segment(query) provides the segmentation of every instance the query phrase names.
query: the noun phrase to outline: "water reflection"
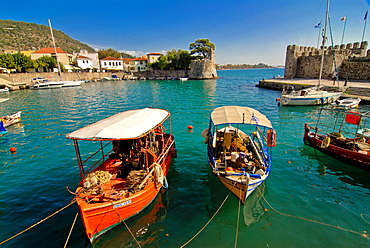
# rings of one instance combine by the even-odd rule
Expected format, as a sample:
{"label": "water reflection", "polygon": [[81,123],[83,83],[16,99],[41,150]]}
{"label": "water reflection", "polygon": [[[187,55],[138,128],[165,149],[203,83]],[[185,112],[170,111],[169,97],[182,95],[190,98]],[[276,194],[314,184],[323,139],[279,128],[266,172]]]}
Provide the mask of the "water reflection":
{"label": "water reflection", "polygon": [[356,186],[359,186],[370,189],[370,172],[363,170],[342,162],[330,157],[311,147],[305,144],[304,146],[300,147],[300,151],[303,156],[311,159],[318,160],[319,166],[317,169],[320,175],[330,174],[336,176],[340,180],[345,183]]}
{"label": "water reflection", "polygon": [[132,234],[128,231],[125,223],[122,223],[105,234],[100,237],[97,241],[91,246],[95,248],[102,247],[138,247],[138,243],[142,247],[150,244],[154,245],[157,238],[165,229],[162,221],[166,218],[167,212],[167,206],[168,202],[167,199],[168,195],[166,191],[162,189],[162,192],[160,192],[155,200],[144,210],[138,215],[126,221],[126,223],[130,230]]}
{"label": "water reflection", "polygon": [[257,223],[263,215],[265,211],[265,208],[262,202],[265,191],[265,185],[264,183],[258,187],[248,198],[245,202],[243,209],[244,222],[247,227],[249,227],[255,223]]}

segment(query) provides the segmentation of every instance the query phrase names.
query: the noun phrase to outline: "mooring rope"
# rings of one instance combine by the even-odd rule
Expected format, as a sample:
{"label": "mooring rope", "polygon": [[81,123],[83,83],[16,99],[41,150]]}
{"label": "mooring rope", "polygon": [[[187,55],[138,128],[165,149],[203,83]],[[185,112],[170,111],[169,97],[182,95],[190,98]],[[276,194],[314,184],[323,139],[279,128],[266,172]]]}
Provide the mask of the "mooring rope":
{"label": "mooring rope", "polygon": [[138,247],[142,248],[141,247],[139,243],[132,232],[128,226],[125,221],[122,221],[126,227],[127,229],[130,233],[136,242],[138,246]]}
{"label": "mooring rope", "polygon": [[[119,219],[119,222],[123,222],[125,226],[135,241],[138,246],[139,247],[141,248],[141,246],[138,241],[135,237],[134,235],[124,220],[119,213],[117,209],[115,209],[116,211],[116,213]],[[110,203],[113,205],[113,202]]]}
{"label": "mooring rope", "polygon": [[264,200],[272,210],[278,214],[284,215],[285,216],[299,219],[308,221],[319,224],[331,227],[338,229],[356,234],[362,235],[361,236],[369,239],[369,235],[364,232],[364,233],[359,232],[347,229],[337,226],[330,224],[324,223],[319,221],[313,220],[306,218],[292,215],[284,213],[278,211],[274,208],[273,207],[266,199],[262,194],[262,197]]}
{"label": "mooring rope", "polygon": [[[236,235],[235,239],[234,248],[238,247],[237,246],[238,238],[238,232],[240,219],[240,215],[241,199],[240,201],[241,196],[241,192],[240,190],[238,205],[237,223],[236,226]],[[248,185],[245,186],[247,187],[246,190],[248,189]]]}
{"label": "mooring rope", "polygon": [[184,244],[181,246],[179,247],[182,248],[184,247],[189,243],[195,238],[204,230],[217,214],[220,210],[230,195],[231,193],[230,191],[229,193],[224,200],[220,206],[214,214],[206,224],[190,239]]}
{"label": "mooring rope", "polygon": [[67,245],[71,234],[75,224],[78,216],[78,211],[76,214],[70,230],[65,243],[64,248],[66,248]]}
{"label": "mooring rope", "polygon": [[77,201],[74,198],[70,203],[58,210],[52,214],[43,219],[29,227],[22,231],[5,240],[1,242],[0,241],[0,245],[1,245],[18,236],[29,230],[45,221],[46,220],[50,218],[58,213],[62,211]]}

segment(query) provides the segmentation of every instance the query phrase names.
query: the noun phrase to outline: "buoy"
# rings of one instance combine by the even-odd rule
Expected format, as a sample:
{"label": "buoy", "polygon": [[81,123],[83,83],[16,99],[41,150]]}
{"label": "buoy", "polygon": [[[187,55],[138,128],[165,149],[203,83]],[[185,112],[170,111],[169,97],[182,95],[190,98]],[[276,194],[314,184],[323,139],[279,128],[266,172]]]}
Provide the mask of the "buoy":
{"label": "buoy", "polygon": [[193,129],[193,126],[189,125],[188,128],[189,129]]}
{"label": "buoy", "polygon": [[16,148],[15,147],[11,147],[10,150],[10,152],[14,153],[15,151],[16,153]]}
{"label": "buoy", "polygon": [[276,101],[280,101],[280,98],[276,98]]}

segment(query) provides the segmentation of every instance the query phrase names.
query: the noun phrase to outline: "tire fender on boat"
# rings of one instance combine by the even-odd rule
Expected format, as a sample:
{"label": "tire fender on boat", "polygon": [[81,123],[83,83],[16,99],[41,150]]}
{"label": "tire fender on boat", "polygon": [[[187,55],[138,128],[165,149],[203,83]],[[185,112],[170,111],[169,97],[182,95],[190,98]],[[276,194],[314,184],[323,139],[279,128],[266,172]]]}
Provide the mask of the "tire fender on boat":
{"label": "tire fender on boat", "polygon": [[330,145],[330,141],[331,141],[329,136],[326,136],[323,140],[320,147],[322,148],[326,148]]}

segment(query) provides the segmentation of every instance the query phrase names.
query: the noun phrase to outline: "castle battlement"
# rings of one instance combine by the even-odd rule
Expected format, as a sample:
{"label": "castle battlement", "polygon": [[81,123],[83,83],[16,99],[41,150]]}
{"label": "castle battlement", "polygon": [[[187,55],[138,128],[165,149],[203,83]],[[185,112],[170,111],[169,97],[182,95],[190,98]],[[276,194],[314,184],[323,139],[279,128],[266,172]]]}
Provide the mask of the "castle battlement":
{"label": "castle battlement", "polygon": [[367,50],[368,42],[364,41],[365,42],[357,42],[331,46],[325,46],[324,49],[307,46],[299,46],[295,44],[287,46],[284,78],[318,78],[322,55],[324,52],[323,78],[329,79],[333,77],[336,68],[339,68],[346,63],[353,62],[355,57],[357,62],[362,61],[370,61],[370,50]]}

